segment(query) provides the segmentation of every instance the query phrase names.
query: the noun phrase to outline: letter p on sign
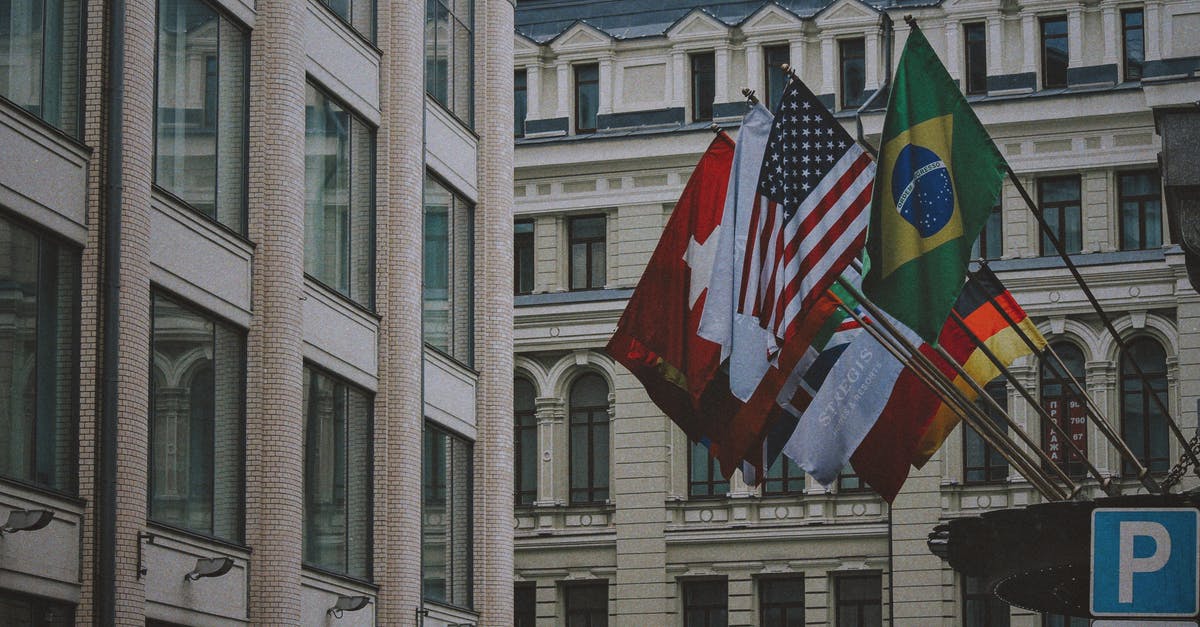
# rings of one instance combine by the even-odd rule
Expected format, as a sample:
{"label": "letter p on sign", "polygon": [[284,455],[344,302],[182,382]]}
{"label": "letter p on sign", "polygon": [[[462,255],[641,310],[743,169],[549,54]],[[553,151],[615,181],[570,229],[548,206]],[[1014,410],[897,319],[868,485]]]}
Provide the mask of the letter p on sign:
{"label": "letter p on sign", "polygon": [[1200,554],[1197,543],[1200,532],[1200,512],[1191,508],[1168,509],[1096,508],[1092,515],[1091,612],[1097,616],[1156,617],[1191,617],[1200,611],[1197,576],[1200,571]]}

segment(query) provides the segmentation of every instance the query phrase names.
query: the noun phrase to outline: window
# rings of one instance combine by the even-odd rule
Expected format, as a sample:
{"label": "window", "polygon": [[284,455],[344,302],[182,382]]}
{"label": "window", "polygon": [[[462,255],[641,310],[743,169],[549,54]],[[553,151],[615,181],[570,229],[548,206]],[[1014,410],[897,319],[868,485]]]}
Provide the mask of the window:
{"label": "window", "polygon": [[[1006,481],[1009,471],[1008,462],[969,425],[963,425],[963,464],[964,483],[981,483]],[[985,385],[985,392],[1003,408],[1007,411],[1007,389],[1003,379],[997,379]],[[1003,416],[982,399],[976,403],[992,420],[996,428],[1006,434],[1009,427]]]}
{"label": "window", "polygon": [[1120,214],[1121,250],[1130,250],[1156,248],[1162,246],[1162,214],[1159,176],[1156,170],[1118,173],[1118,202]]}
{"label": "window", "polygon": [[963,627],[1008,627],[1010,623],[1010,610],[1008,605],[998,599],[985,588],[982,579],[963,575]]}
{"label": "window", "polygon": [[83,21],[83,2],[79,0],[6,0],[0,4],[0,95],[48,123],[77,138],[81,133],[81,25]]}
{"label": "window", "polygon": [[517,583],[514,587],[514,627],[536,627],[536,583]]}
{"label": "window", "polygon": [[[1047,414],[1061,426],[1083,453],[1087,453],[1086,426],[1087,422],[1084,401],[1067,375],[1052,358],[1042,358],[1040,372],[1041,381],[1040,400]],[[1043,440],[1046,452],[1056,464],[1072,477],[1082,477],[1085,470],[1084,463],[1069,448],[1047,425],[1043,430]],[[1067,367],[1069,374],[1082,383],[1085,379],[1084,355],[1075,345],[1068,342],[1055,342],[1051,346]]]}
{"label": "window", "polygon": [[[1167,378],[1166,355],[1161,345],[1156,341],[1147,337],[1140,337],[1127,343],[1127,351],[1122,358],[1120,367],[1122,422],[1122,437],[1137,457],[1152,473],[1165,473],[1169,467],[1169,448],[1166,420],[1151,395],[1156,393],[1163,402],[1167,403]],[[1124,461],[1124,472],[1128,475],[1136,474],[1131,463]],[[1134,364],[1146,375],[1146,382],[1139,376]]]}
{"label": "window", "polygon": [[1067,87],[1068,51],[1068,33],[1067,20],[1064,15],[1054,17],[1044,17],[1040,19],[1041,36],[1042,87],[1046,89]]}
{"label": "window", "polygon": [[575,87],[575,128],[577,133],[590,133],[596,131],[599,100],[599,69],[597,64],[574,65]]}
{"label": "window", "polygon": [[837,483],[837,490],[839,493],[852,492],[866,490],[868,486],[864,485],[851,466],[847,465],[838,476]]}
{"label": "window", "polygon": [[527,73],[525,69],[515,71],[514,80],[514,137],[524,137],[524,125],[527,114]]}
{"label": "window", "polygon": [[342,20],[351,26],[360,34],[369,40],[374,41],[375,37],[375,5],[374,0],[319,0]]}
{"label": "window", "polygon": [[372,427],[372,399],[367,392],[314,367],[306,365],[304,371],[304,537],[303,556],[304,562],[324,569],[364,579],[371,577],[373,440]]}
{"label": "window", "polygon": [[1132,8],[1121,10],[1123,50],[1123,69],[1125,81],[1140,81],[1143,75],[1144,51],[1144,33],[1143,8]]}
{"label": "window", "polygon": [[836,611],[836,627],[882,627],[882,579],[879,573],[836,576],[835,581]]}
{"label": "window", "polygon": [[723,476],[717,460],[713,458],[707,446],[699,442],[692,442],[688,450],[689,468],[688,475],[689,497],[722,497],[727,495],[729,491],[729,483]]}
{"label": "window", "polygon": [[574,217],[569,219],[569,273],[571,290],[594,289],[603,289],[606,282],[606,218],[603,214],[594,216]]}
{"label": "window", "polygon": [[802,576],[793,577],[760,579],[759,587],[760,623],[762,627],[805,627],[805,613],[804,580]]}
{"label": "window", "polygon": [[534,220],[519,220],[514,223],[514,294],[527,294],[532,293],[534,286]]}
{"label": "window", "polygon": [[1091,621],[1087,618],[1077,617],[1059,614],[1042,614],[1042,623],[1043,627],[1089,627]]}
{"label": "window", "polygon": [[705,580],[686,581],[681,583],[684,605],[684,627],[726,627],[728,619],[728,604],[727,579]]}
{"label": "window", "polygon": [[981,231],[972,248],[971,257],[975,259],[999,259],[1003,253],[1003,239],[1002,206],[998,203],[992,207]]}
{"label": "window", "polygon": [[[1082,233],[1080,179],[1077,175],[1040,179],[1038,183],[1039,204],[1048,225],[1068,254],[1077,253],[1082,250]],[[1041,238],[1041,255],[1055,255],[1059,253],[1044,232]]]}
{"label": "window", "polygon": [[374,133],[357,117],[311,84],[307,88],[306,106],[305,211],[305,273],[362,306],[374,307]]}
{"label": "window", "polygon": [[0,385],[0,431],[7,438],[0,448],[0,475],[68,493],[76,492],[79,336],[80,314],[80,260],[78,251],[0,216],[0,281],[5,286],[0,292]]}
{"label": "window", "polygon": [[805,476],[803,470],[792,460],[784,454],[779,454],[773,464],[767,469],[763,483],[763,495],[768,496],[795,494],[803,494],[805,487]]}
{"label": "window", "polygon": [[75,608],[62,602],[5,590],[0,592],[0,624],[18,626],[55,627],[66,627],[75,624]]}
{"label": "window", "polygon": [[245,398],[245,345],[243,333],[157,292],[152,296],[152,364],[150,386],[150,519],[176,527],[236,542],[242,540],[243,434]]}
{"label": "window", "polygon": [[842,109],[856,108],[862,105],[865,100],[864,94],[865,86],[865,44],[863,38],[839,40],[839,60]]}
{"label": "window", "polygon": [[471,442],[427,421],[425,428],[423,458],[423,501],[422,548],[423,593],[426,600],[468,608],[472,607],[472,483],[473,471]]}
{"label": "window", "polygon": [[604,503],[609,497],[609,389],[604,379],[596,373],[588,373],[579,377],[571,386],[569,403],[570,503],[575,504]]}
{"label": "window", "polygon": [[473,126],[473,52],[474,0],[426,0],[425,46],[426,82],[426,93],[469,126]]}
{"label": "window", "polygon": [[473,207],[437,179],[427,174],[425,181],[424,204],[424,341],[467,365],[473,364]]}
{"label": "window", "polygon": [[692,121],[711,121],[713,117],[713,105],[715,97],[715,67],[714,52],[692,54],[690,58],[691,63],[692,97]]}
{"label": "window", "polygon": [[199,212],[240,234],[246,234],[247,62],[248,50],[247,33],[202,0],[158,0],[157,104],[156,108],[155,183]]}
{"label": "window", "polygon": [[514,382],[514,452],[515,504],[520,505],[531,505],[537,497],[538,439],[538,428],[535,401],[536,393],[533,384],[523,378],[516,378]]}
{"label": "window", "polygon": [[965,54],[965,90],[967,94],[982,94],[987,92],[986,25],[981,22],[964,24]]}
{"label": "window", "polygon": [[608,585],[606,581],[564,584],[567,627],[607,627],[608,609]]}
{"label": "window", "polygon": [[763,47],[765,74],[765,80],[766,90],[764,104],[769,107],[772,112],[776,111],[789,78],[781,65],[790,63],[790,52],[788,44]]}

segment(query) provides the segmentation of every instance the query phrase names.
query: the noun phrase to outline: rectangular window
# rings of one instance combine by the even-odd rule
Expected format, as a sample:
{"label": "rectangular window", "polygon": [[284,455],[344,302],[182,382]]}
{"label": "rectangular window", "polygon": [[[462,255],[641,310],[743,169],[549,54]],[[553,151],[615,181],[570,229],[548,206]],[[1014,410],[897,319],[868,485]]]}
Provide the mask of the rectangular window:
{"label": "rectangular window", "polygon": [[1157,248],[1162,246],[1162,216],[1160,182],[1157,170],[1118,173],[1118,203],[1120,215],[1121,249],[1126,250]]}
{"label": "rectangular window", "polygon": [[725,627],[728,623],[728,604],[727,579],[718,580],[702,580],[686,581],[681,583],[684,606],[684,627]]}
{"label": "rectangular window", "polygon": [[689,446],[689,470],[688,475],[689,497],[725,497],[729,491],[729,482],[723,477],[719,464],[705,445],[699,442],[692,442]]}
{"label": "rectangular window", "polygon": [[772,496],[794,494],[803,494],[805,486],[805,475],[802,469],[791,459],[787,455],[779,454],[775,461],[767,471],[763,483],[763,495]]}
{"label": "rectangular window", "polygon": [[426,600],[468,608],[472,607],[472,487],[473,483],[472,442],[426,421],[423,451],[422,564],[423,595]]}
{"label": "rectangular window", "polygon": [[306,564],[364,579],[371,578],[372,531],[373,405],[370,393],[307,364],[304,369],[304,535],[303,558]]}
{"label": "rectangular window", "polygon": [[0,293],[0,387],[0,433],[6,435],[0,447],[0,475],[73,495],[77,489],[76,481],[80,311],[80,260],[78,251],[0,216],[0,281],[5,287]]}
{"label": "rectangular window", "polygon": [[473,364],[473,207],[432,175],[426,174],[424,208],[424,341],[467,365]]}
{"label": "rectangular window", "polygon": [[375,5],[374,0],[319,0],[325,5],[340,19],[355,29],[360,35],[373,42],[375,38]]}
{"label": "rectangular window", "polygon": [[598,64],[574,65],[575,91],[575,127],[576,133],[590,133],[596,131],[599,99],[599,69]]}
{"label": "rectangular window", "polygon": [[983,228],[973,246],[971,254],[971,259],[999,259],[1003,253],[1003,240],[1002,207],[998,202],[991,209]]}
{"label": "rectangular window", "polygon": [[309,83],[306,96],[305,219],[305,273],[350,299],[368,308],[374,307],[374,155],[374,132],[359,117]]}
{"label": "rectangular window", "polygon": [[524,125],[527,114],[527,73],[524,69],[515,71],[514,80],[514,137],[523,137],[525,133],[524,129]]}
{"label": "rectangular window", "polygon": [[864,94],[865,86],[865,40],[861,38],[839,40],[839,60],[842,109],[856,108],[862,105],[865,100]]}
{"label": "rectangular window", "polygon": [[5,590],[0,592],[0,624],[14,626],[49,627],[66,627],[75,624],[75,607],[62,602]]}
{"label": "rectangular window", "polygon": [[152,365],[150,385],[150,519],[180,528],[235,542],[242,541],[245,375],[245,342],[243,332],[158,292],[152,298]]}
{"label": "rectangular window", "polygon": [[692,121],[711,121],[713,117],[713,105],[715,97],[715,61],[713,52],[690,54],[691,67]]}
{"label": "rectangular window", "polygon": [[603,214],[591,216],[575,217],[569,219],[569,273],[571,290],[604,289],[606,282],[606,218]]}
{"label": "rectangular window", "polygon": [[805,597],[803,576],[781,578],[766,578],[759,580],[760,624],[765,627],[769,626],[786,627],[803,627],[805,623]]}
{"label": "rectangular window", "polygon": [[426,92],[460,120],[469,126],[473,126],[473,54],[474,0],[426,0],[425,44]]}
{"label": "rectangular window", "polygon": [[963,575],[963,627],[1009,627],[1010,621],[1010,613],[1009,606],[988,592],[980,578]]}
{"label": "rectangular window", "polygon": [[986,28],[985,23],[978,23],[964,24],[965,54],[965,90],[967,94],[985,94],[987,90]]}
{"label": "rectangular window", "polygon": [[1068,49],[1068,33],[1067,20],[1065,16],[1055,17],[1044,17],[1040,19],[1041,38],[1042,84],[1043,89],[1067,87]]}
{"label": "rectangular window", "polygon": [[882,627],[882,581],[880,573],[867,573],[869,574],[843,575],[835,577],[836,617],[836,627]]}
{"label": "rectangular window", "polygon": [[[1009,469],[1007,461],[969,425],[964,425],[963,432],[964,483],[975,483],[1000,482],[1007,480]],[[989,396],[1007,411],[1007,388],[1002,378],[988,384],[985,389]],[[977,401],[980,407],[992,420],[996,427],[1003,433],[1007,433],[1007,424],[1002,415],[985,402]]]}
{"label": "rectangular window", "polygon": [[790,63],[790,50],[788,44],[763,47],[766,92],[763,102],[773,112],[777,110],[789,77],[781,65]]}
{"label": "rectangular window", "polygon": [[607,627],[608,611],[608,584],[606,580],[598,582],[564,584],[564,591],[566,611],[566,621],[567,627]]}
{"label": "rectangular window", "polygon": [[519,220],[514,223],[514,294],[531,294],[534,288],[534,230],[535,224],[533,220]]}
{"label": "rectangular window", "polygon": [[246,31],[201,0],[158,0],[157,103],[155,117],[156,134],[154,172],[155,184],[206,216],[242,235],[246,234],[246,153],[247,147],[248,39]]}
{"label": "rectangular window", "polygon": [[1144,49],[1144,30],[1143,9],[1139,8],[1121,10],[1123,50],[1123,72],[1125,81],[1140,81],[1143,75]]}
{"label": "rectangular window", "polygon": [[81,133],[81,25],[83,21],[83,2],[79,0],[6,0],[0,3],[0,95],[71,136],[79,137]]}
{"label": "rectangular window", "polygon": [[514,587],[514,627],[536,627],[536,583],[517,583]]}
{"label": "rectangular window", "polygon": [[837,489],[839,493],[852,492],[859,491],[867,489],[851,466],[847,465],[838,476],[837,485]]}
{"label": "rectangular window", "polygon": [[[1038,179],[1039,205],[1046,221],[1068,254],[1079,253],[1082,249],[1082,226],[1080,180],[1078,175]],[[1043,232],[1041,240],[1041,255],[1054,255],[1059,254],[1048,237]]]}

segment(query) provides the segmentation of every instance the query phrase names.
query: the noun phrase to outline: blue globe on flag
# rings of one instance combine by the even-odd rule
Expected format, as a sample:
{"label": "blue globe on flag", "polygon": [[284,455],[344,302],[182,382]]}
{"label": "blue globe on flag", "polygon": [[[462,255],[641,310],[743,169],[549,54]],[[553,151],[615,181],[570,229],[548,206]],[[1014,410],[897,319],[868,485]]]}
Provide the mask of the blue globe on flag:
{"label": "blue globe on flag", "polygon": [[891,179],[893,196],[896,200],[896,208],[899,214],[916,229],[922,238],[927,238],[937,233],[948,224],[954,211],[954,191],[949,171],[940,157],[930,149],[908,143],[897,155]]}

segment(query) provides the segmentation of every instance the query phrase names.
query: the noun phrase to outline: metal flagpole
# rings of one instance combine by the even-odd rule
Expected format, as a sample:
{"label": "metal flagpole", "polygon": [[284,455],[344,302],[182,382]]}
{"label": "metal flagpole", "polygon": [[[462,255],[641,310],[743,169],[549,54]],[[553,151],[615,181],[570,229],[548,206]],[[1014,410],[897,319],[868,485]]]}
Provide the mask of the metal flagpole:
{"label": "metal flagpole", "polygon": [[[1064,376],[1074,386],[1075,390],[1085,401],[1085,409],[1089,417],[1109,442],[1117,448],[1119,453],[1126,461],[1134,466],[1137,479],[1152,493],[1159,494],[1165,491],[1151,475],[1149,471],[1116,433],[1112,426],[1106,419],[1098,406],[1059,356],[1048,343],[1044,349],[1039,349],[1020,326],[1000,304],[991,293],[986,295],[992,306],[1017,333],[1022,340],[1041,361],[1049,355],[1055,360],[1048,363],[1059,376]],[[980,264],[986,266],[986,260]]]}
{"label": "metal flagpole", "polygon": [[1039,415],[1043,425],[1049,425],[1067,444],[1073,453],[1080,458],[1087,467],[1089,472],[1098,480],[1103,490],[1110,496],[1116,496],[1120,493],[1115,487],[1110,477],[1102,476],[1099,471],[1070,437],[1068,433],[1055,421],[1037,401],[1027,389],[966,323],[958,311],[951,310],[951,317],[974,344],[1004,376]]}
{"label": "metal flagpole", "polygon": [[[1041,231],[1053,245],[1098,315],[1119,348],[1123,359],[1126,354],[1127,348],[1124,341],[1090,289],[1084,281],[1076,266],[1066,253],[1056,233],[1050,228],[1043,215],[1041,209],[1037,207],[1011,167],[1005,164],[1008,175],[1037,221]],[[1187,439],[1172,416],[1169,409],[1150,384],[1143,370],[1134,360],[1129,360],[1141,379],[1147,394],[1154,400],[1174,435],[1184,447],[1184,452],[1196,469],[1197,474],[1200,475],[1200,462]]]}
{"label": "metal flagpole", "polygon": [[901,363],[912,368],[915,375],[965,422],[975,428],[985,442],[994,448],[1020,471],[1043,496],[1052,499],[1065,499],[1066,495],[1047,477],[1036,468],[1036,463],[995,428],[987,417],[978,417],[979,408],[962,397],[937,370],[933,374],[919,365],[916,359],[908,356],[876,325],[870,324],[851,308],[843,304],[842,308],[852,317]]}
{"label": "metal flagpole", "polygon": [[[989,417],[983,416],[980,408],[963,396],[962,392],[952,385],[937,368],[892,325],[880,314],[878,308],[863,297],[861,293],[839,276],[838,282],[866,307],[875,320],[891,337],[886,336],[866,323],[856,313],[850,312],[877,340],[904,364],[911,365],[920,379],[1009,461],[1016,466],[1045,497],[1066,500],[1068,493],[1064,492],[1037,468],[1037,464],[1005,436],[999,433]],[[1051,466],[1071,489],[1071,495],[1077,490],[1072,481],[1051,461]]]}

